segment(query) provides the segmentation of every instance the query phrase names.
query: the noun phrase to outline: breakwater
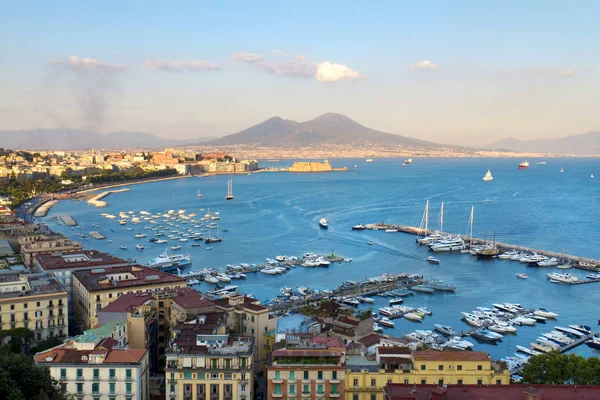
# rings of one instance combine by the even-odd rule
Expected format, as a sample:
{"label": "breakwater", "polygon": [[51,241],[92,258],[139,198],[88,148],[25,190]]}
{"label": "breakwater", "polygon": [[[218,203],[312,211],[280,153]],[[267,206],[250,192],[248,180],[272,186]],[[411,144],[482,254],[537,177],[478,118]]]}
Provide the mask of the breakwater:
{"label": "breakwater", "polygon": [[48,213],[51,208],[59,202],[58,200],[51,200],[44,203],[36,209],[34,213],[34,217],[43,217],[47,216]]}
{"label": "breakwater", "polygon": [[78,224],[74,218],[69,215],[63,215],[59,217],[60,219],[65,225],[70,227],[77,226]]}
{"label": "breakwater", "polygon": [[[516,245],[494,241],[495,245],[497,249],[503,252],[513,250],[522,252],[533,253],[550,257],[555,257],[562,260],[572,262],[574,267],[587,270],[596,271],[600,269],[600,260],[556,252],[540,249],[536,249],[524,246]],[[411,226],[378,223],[366,225],[366,229],[373,230],[377,230],[394,229],[400,232],[420,236],[425,236],[434,233],[434,231]],[[473,245],[480,245],[489,244],[491,241],[475,237],[471,238],[458,234],[451,234],[457,236],[461,236],[467,243],[467,241]]]}
{"label": "breakwater", "polygon": [[130,191],[129,187],[122,189],[105,191],[93,197],[87,201],[88,203],[97,207],[104,207],[108,205],[109,204],[101,199],[103,199],[109,195],[112,194],[120,193]]}

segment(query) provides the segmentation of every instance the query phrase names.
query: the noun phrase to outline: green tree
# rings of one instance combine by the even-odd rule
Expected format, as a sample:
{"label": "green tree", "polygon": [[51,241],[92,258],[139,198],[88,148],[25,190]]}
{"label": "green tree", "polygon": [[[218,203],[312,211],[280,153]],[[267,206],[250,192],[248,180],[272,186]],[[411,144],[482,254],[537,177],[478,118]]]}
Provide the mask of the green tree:
{"label": "green tree", "polygon": [[600,381],[600,359],[593,357],[587,359],[579,355],[573,354],[560,354],[556,351],[534,356],[532,356],[524,367],[521,375],[525,383],[536,384],[558,384],[589,385],[598,384]]}
{"label": "green tree", "polygon": [[57,382],[51,376],[48,369],[36,366],[30,358],[25,359],[17,355],[11,354],[0,354],[0,399],[13,400],[65,400],[66,398],[61,392]]}

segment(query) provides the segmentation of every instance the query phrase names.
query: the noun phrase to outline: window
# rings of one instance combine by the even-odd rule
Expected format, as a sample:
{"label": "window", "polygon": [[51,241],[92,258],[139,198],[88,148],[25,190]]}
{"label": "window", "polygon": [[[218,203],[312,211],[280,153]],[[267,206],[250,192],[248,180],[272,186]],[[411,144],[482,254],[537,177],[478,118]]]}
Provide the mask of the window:
{"label": "window", "polygon": [[321,380],[323,379],[323,371],[318,371],[317,376],[318,374],[318,378],[316,379]]}
{"label": "window", "polygon": [[356,388],[358,385],[358,379],[354,379],[353,382],[353,384]]}
{"label": "window", "polygon": [[443,379],[439,379],[438,384],[441,386],[445,385],[444,384],[444,380]]}
{"label": "window", "polygon": [[23,306],[24,309],[27,309],[28,307],[28,303],[24,303]]}
{"label": "window", "polygon": [[61,383],[60,386],[61,388],[61,392],[66,393],[67,391],[67,384],[65,383]]}
{"label": "window", "polygon": [[40,303],[39,300],[36,304],[37,307],[40,307]]}
{"label": "window", "polygon": [[438,369],[439,371],[443,371],[444,369],[443,365],[438,365]]}
{"label": "window", "polygon": [[294,371],[290,371],[289,374],[289,380],[295,380],[295,373]]}
{"label": "window", "polygon": [[99,380],[99,369],[93,369],[93,379],[95,380]]}
{"label": "window", "polygon": [[502,383],[502,381],[500,380],[496,380],[496,384],[499,385],[503,384]]}
{"label": "window", "polygon": [[375,394],[371,394],[370,399],[371,400],[377,400],[377,395]]}
{"label": "window", "polygon": [[96,301],[100,301],[100,295],[96,295]]}
{"label": "window", "polygon": [[245,392],[246,390],[246,385],[241,385],[241,392]]}
{"label": "window", "polygon": [[278,380],[280,379],[280,371],[275,371],[275,379]]}
{"label": "window", "polygon": [[124,384],[126,385],[126,394],[131,394],[132,392],[132,385],[133,384],[129,383]]}
{"label": "window", "polygon": [[422,364],[420,367],[420,368],[422,371],[426,370],[426,365]]}
{"label": "window", "polygon": [[317,393],[322,394],[323,392],[323,386],[324,385],[320,384],[318,385],[317,386]]}
{"label": "window", "polygon": [[392,384],[392,379],[388,379],[387,382],[388,384]]}
{"label": "window", "polygon": [[337,384],[332,384],[331,387],[331,393],[337,393]]}
{"label": "window", "polygon": [[99,383],[92,383],[92,393],[94,394],[98,394],[99,392]]}
{"label": "window", "polygon": [[303,393],[310,393],[309,386],[308,384],[304,384],[303,387]]}
{"label": "window", "polygon": [[371,379],[371,387],[375,387],[376,385],[376,379]]}
{"label": "window", "polygon": [[212,367],[212,368],[216,369],[217,368],[217,364],[218,360],[216,359],[211,359]]}
{"label": "window", "polygon": [[478,379],[477,382],[478,385],[482,385],[482,380],[480,379]]}
{"label": "window", "polygon": [[77,394],[82,394],[83,392],[83,383],[77,383],[76,386],[76,390]]}
{"label": "window", "polygon": [[281,385],[279,384],[275,384],[275,393],[277,394],[281,394]]}
{"label": "window", "polygon": [[228,384],[225,384],[224,387],[225,395],[227,396],[231,396],[232,392],[232,385]]}
{"label": "window", "polygon": [[110,383],[109,384],[109,393],[111,394],[115,394],[115,388],[116,384],[112,382]]}
{"label": "window", "polygon": [[483,369],[482,366],[483,365],[478,365],[477,368],[478,371],[481,371]]}
{"label": "window", "polygon": [[304,371],[304,380],[308,380],[309,378],[309,371]]}
{"label": "window", "polygon": [[109,369],[109,379],[114,380],[115,378],[115,369]]}
{"label": "window", "polygon": [[404,379],[404,384],[409,384],[409,379]]}
{"label": "window", "polygon": [[332,371],[332,378],[330,379],[337,380],[337,371]]}
{"label": "window", "polygon": [[231,367],[231,361],[230,359],[226,359],[225,362],[225,367],[226,369],[230,369]]}
{"label": "window", "polygon": [[10,310],[14,310],[15,308],[14,304],[11,304],[10,306]]}
{"label": "window", "polygon": [[462,385],[463,384],[463,380],[462,379],[458,379],[457,382],[458,385]]}
{"label": "window", "polygon": [[422,385],[425,385],[426,383],[426,379],[422,379],[421,382]]}
{"label": "window", "polygon": [[81,369],[77,369],[76,372],[76,378],[79,379],[83,379],[83,370]]}
{"label": "window", "polygon": [[132,370],[130,369],[126,369],[126,378],[127,380],[131,380],[132,378]]}
{"label": "window", "polygon": [[62,380],[66,380],[67,378],[67,376],[66,369],[62,368],[60,370],[60,379]]}
{"label": "window", "polygon": [[359,398],[358,394],[353,394],[353,395],[352,399],[355,400],[359,400]]}
{"label": "window", "polygon": [[218,385],[213,385],[215,384],[211,385],[211,395],[217,395],[218,393]]}
{"label": "window", "polygon": [[458,371],[462,371],[462,365],[457,365],[457,369]]}
{"label": "window", "polygon": [[289,393],[291,394],[295,394],[295,385],[289,385]]}
{"label": "window", "polygon": [[242,368],[245,368],[246,366],[246,358],[242,358],[241,360],[241,364]]}
{"label": "window", "polygon": [[251,318],[252,323],[253,322],[255,321],[255,317],[253,315]]}

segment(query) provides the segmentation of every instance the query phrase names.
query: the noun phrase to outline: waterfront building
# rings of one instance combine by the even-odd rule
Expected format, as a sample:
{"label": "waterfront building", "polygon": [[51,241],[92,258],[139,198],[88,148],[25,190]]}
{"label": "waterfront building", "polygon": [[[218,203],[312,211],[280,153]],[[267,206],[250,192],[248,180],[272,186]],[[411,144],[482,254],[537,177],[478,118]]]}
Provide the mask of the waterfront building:
{"label": "waterfront building", "polygon": [[20,236],[18,240],[21,254],[26,265],[32,268],[34,256],[38,254],[60,252],[81,251],[83,246],[80,242],[73,241],[61,234],[53,234],[33,233],[24,236]]}
{"label": "waterfront building", "polygon": [[170,288],[187,287],[187,281],[180,277],[140,265],[127,265],[122,266],[79,271],[73,272],[73,284],[75,319],[80,326],[85,328],[96,325],[98,321],[98,310],[114,301],[124,294],[139,293],[164,290]]}
{"label": "waterfront building", "polygon": [[228,318],[227,322],[229,330],[238,334],[251,336],[255,338],[254,345],[256,346],[254,350],[256,367],[256,371],[264,371],[267,352],[273,342],[273,335],[269,333],[277,328],[277,319],[269,317],[269,310],[267,307],[260,305],[260,301],[256,299],[240,295],[213,301],[217,309],[228,313]]}
{"label": "waterfront building", "polygon": [[295,399],[301,397],[305,399],[345,399],[346,350],[338,337],[330,337],[295,335],[287,335],[285,340],[274,344],[267,370],[267,399]]}
{"label": "waterfront building", "polygon": [[25,328],[33,331],[35,340],[39,341],[54,337],[62,337],[68,335],[68,294],[52,274],[38,274],[2,273],[0,277],[0,330],[7,330],[17,328]]}
{"label": "waterfront building", "polygon": [[117,341],[111,337],[102,338],[89,336],[85,339],[77,338],[64,344],[36,354],[34,358],[37,365],[48,368],[52,377],[58,381],[63,392],[75,395],[77,399],[91,400],[95,399],[118,400],[149,400],[149,364],[148,351],[144,349],[122,349],[117,347]]}
{"label": "waterfront building", "polygon": [[199,317],[196,321],[184,324],[176,331],[169,347],[166,352],[167,364],[165,371],[166,383],[166,399],[171,400],[180,399],[249,400],[254,399],[254,338],[213,333],[224,328],[225,313],[217,313]]}
{"label": "waterfront building", "polygon": [[384,400],[384,388],[389,384],[416,385],[506,385],[510,383],[510,371],[494,367],[489,356],[483,352],[451,351],[412,351],[407,347],[377,347],[375,355],[371,356],[363,354],[348,355],[347,360],[346,383],[346,400]]}
{"label": "waterfront building", "polygon": [[37,254],[33,257],[33,267],[35,271],[53,273],[68,293],[69,295],[69,307],[73,310],[73,296],[72,273],[77,270],[87,270],[117,266],[128,265],[127,261],[95,250],[82,250],[74,252],[57,252]]}

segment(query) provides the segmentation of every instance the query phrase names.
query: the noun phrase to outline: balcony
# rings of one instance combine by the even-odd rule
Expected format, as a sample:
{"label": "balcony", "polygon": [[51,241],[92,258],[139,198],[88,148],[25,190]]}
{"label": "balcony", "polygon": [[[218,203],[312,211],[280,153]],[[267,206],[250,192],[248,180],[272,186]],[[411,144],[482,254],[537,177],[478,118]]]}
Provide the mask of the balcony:
{"label": "balcony", "polygon": [[297,393],[295,392],[293,393],[289,393],[288,392],[287,397],[291,399],[291,398],[295,398],[297,395]]}
{"label": "balcony", "polygon": [[325,396],[325,392],[317,392],[316,395],[317,398],[323,398]]}
{"label": "balcony", "polygon": [[276,392],[272,393],[272,397],[275,398],[282,398],[284,394],[282,393],[274,393]]}
{"label": "balcony", "polygon": [[318,379],[320,378],[316,379],[316,383],[319,384],[324,384],[325,382],[323,378]]}
{"label": "balcony", "polygon": [[340,379],[331,379],[330,378],[329,383],[334,384],[338,384],[340,383]]}
{"label": "balcony", "polygon": [[279,378],[275,378],[277,379],[272,379],[272,383],[275,384],[281,384],[283,383],[283,379]]}
{"label": "balcony", "polygon": [[84,379],[83,375],[78,375],[77,377],[76,375],[76,380],[79,381],[83,381]]}
{"label": "balcony", "polygon": [[310,398],[311,397],[311,393],[309,392],[302,392],[302,397],[306,398]]}
{"label": "balcony", "polygon": [[331,392],[330,394],[329,392],[329,397],[332,398],[338,398],[340,397],[340,393],[338,392]]}

